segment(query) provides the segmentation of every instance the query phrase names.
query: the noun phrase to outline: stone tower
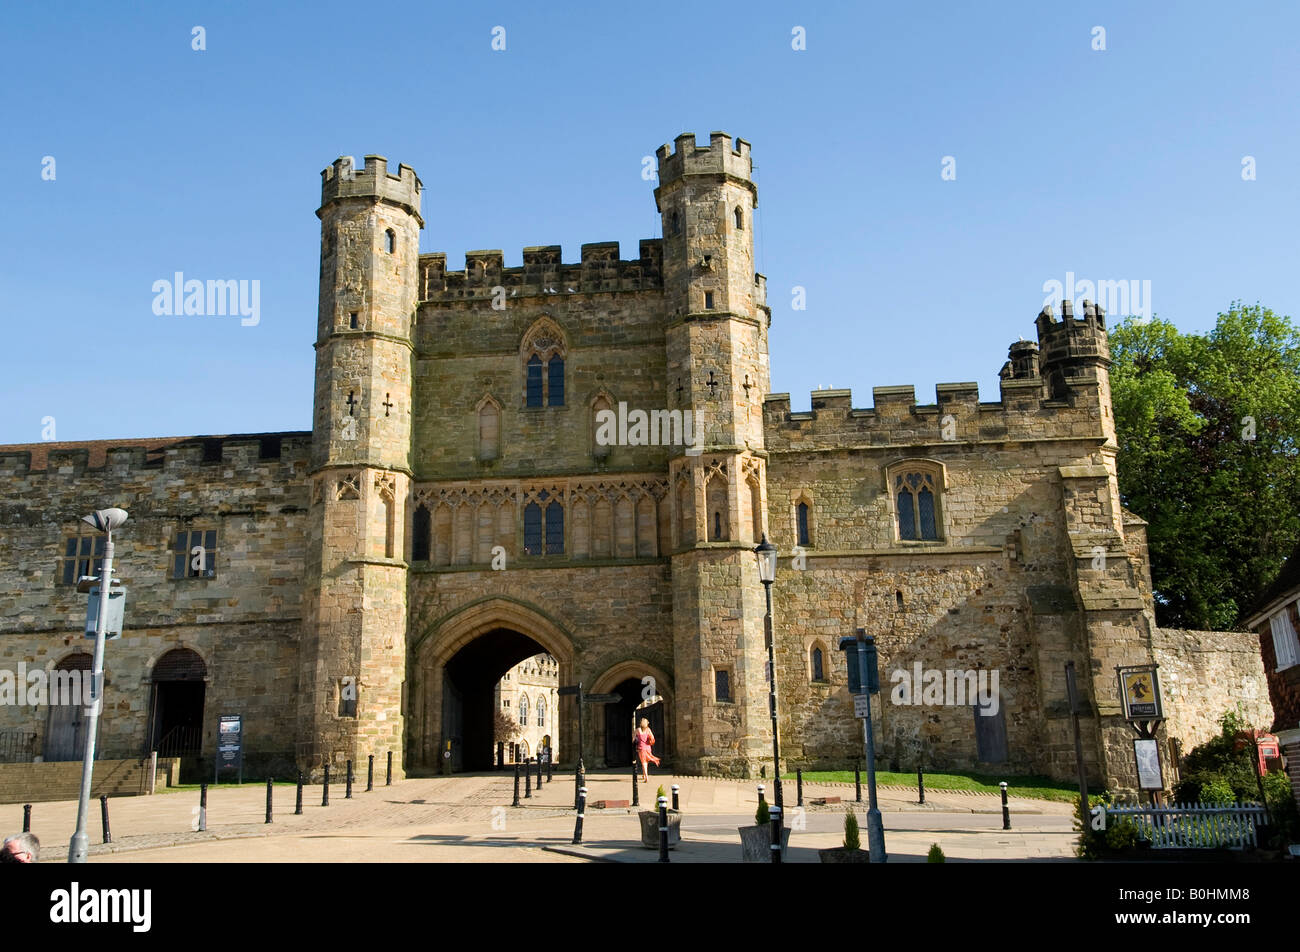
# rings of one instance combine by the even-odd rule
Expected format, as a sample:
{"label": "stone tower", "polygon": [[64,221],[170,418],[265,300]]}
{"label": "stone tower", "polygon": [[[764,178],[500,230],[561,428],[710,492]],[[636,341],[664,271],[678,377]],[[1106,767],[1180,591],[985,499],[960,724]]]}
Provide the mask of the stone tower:
{"label": "stone tower", "polygon": [[752,549],[766,529],[766,459],[761,401],[769,388],[767,330],[770,319],[763,280],[754,270],[753,230],[757,191],[751,177],[750,143],[714,131],[707,148],[697,148],[693,135],[679,135],[671,152],[666,144],[657,151],[659,184],[654,194],[663,225],[663,261],[669,410],[690,411],[698,435],[694,447],[674,446],[669,451],[669,474],[673,519],[673,644],[678,721],[677,748],[688,769],[750,777],[771,748],[765,672],[764,598]]}
{"label": "stone tower", "polygon": [[421,183],[411,168],[402,164],[393,176],[384,157],[369,155],[360,170],[343,157],[322,172],[322,239],[313,428],[311,525],[300,658],[299,765],[315,777],[327,761],[339,777],[345,760],[362,763],[367,755],[394,752],[394,771],[401,775],[403,733],[402,696],[405,678],[407,566],[404,549],[405,502],[409,491],[413,346],[411,336],[416,307]]}

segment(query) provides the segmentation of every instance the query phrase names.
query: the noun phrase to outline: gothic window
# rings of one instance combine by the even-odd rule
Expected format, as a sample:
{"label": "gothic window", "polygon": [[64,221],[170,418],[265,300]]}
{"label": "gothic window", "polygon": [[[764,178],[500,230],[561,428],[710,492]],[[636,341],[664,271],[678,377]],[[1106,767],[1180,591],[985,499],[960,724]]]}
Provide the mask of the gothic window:
{"label": "gothic window", "polygon": [[540,555],[542,550],[542,513],[541,508],[536,502],[531,502],[524,508],[524,550],[527,555]]}
{"label": "gothic window", "polygon": [[391,229],[385,230],[384,250],[388,253],[395,253],[396,239],[395,232]]}
{"label": "gothic window", "polygon": [[553,355],[547,363],[547,406],[564,406],[564,359],[558,355]]}
{"label": "gothic window", "polygon": [[694,496],[691,482],[688,476],[679,481],[677,489],[678,541],[680,546],[685,546],[693,544],[695,540]]}
{"label": "gothic window", "polygon": [[493,399],[486,396],[480,403],[478,409],[478,458],[483,461],[496,460],[500,453],[500,409]]}
{"label": "gothic window", "polygon": [[430,546],[432,525],[431,516],[426,506],[422,504],[416,508],[413,519],[412,538],[412,560],[417,562],[428,561],[430,557]]}
{"label": "gothic window", "polygon": [[905,463],[889,469],[890,486],[895,505],[899,541],[938,541],[941,537],[941,470],[933,464]]}
{"label": "gothic window", "polygon": [[798,544],[802,546],[807,546],[811,545],[810,539],[809,522],[810,508],[807,502],[801,500],[796,507],[797,533]]}
{"label": "gothic window", "polygon": [[742,210],[738,205],[734,211],[734,216],[735,226],[737,230],[743,230],[744,224],[744,218]]}
{"label": "gothic window", "polygon": [[561,504],[557,501],[553,501],[545,510],[545,548],[546,554],[562,554],[564,550],[564,513]]}
{"label": "gothic window", "polygon": [[541,358],[534,353],[529,359],[527,363],[526,392],[526,407],[543,407],[543,379]]}
{"label": "gothic window", "polygon": [[810,668],[811,680],[817,682],[826,681],[824,664],[825,658],[824,651],[820,645],[816,645],[811,649],[810,656]]}
{"label": "gothic window", "polygon": [[545,727],[546,721],[546,701],[544,696],[539,696],[537,703],[537,726],[541,727]]}
{"label": "gothic window", "polygon": [[518,707],[519,717],[519,723],[525,726],[527,725],[529,705],[527,695],[521,694]]}
{"label": "gothic window", "polygon": [[706,486],[706,500],[708,516],[707,532],[710,541],[729,541],[729,510],[726,478],[719,472],[712,475]]}
{"label": "gothic window", "polygon": [[543,317],[538,320],[524,336],[521,348],[521,355],[525,377],[525,406],[531,408],[565,406],[565,343],[559,327],[549,318]]}

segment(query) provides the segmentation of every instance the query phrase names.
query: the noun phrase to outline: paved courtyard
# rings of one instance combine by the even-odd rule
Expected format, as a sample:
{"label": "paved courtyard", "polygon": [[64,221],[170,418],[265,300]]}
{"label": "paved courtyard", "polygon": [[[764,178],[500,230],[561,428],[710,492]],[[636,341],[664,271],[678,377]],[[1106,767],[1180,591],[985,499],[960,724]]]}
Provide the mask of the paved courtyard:
{"label": "paved courtyard", "polygon": [[[321,785],[304,787],[303,816],[293,816],[294,788],[276,786],[273,824],[265,824],[265,786],[259,783],[209,787],[206,832],[195,832],[199,792],[189,790],[110,800],[112,844],[102,844],[99,803],[91,803],[91,862],[532,862],[657,862],[657,851],[641,848],[636,808],[587,809],[582,847],[571,845],[574,823],[572,775],[560,775],[512,808],[513,773],[410,779],[364,793],[364,782],[355,785],[353,799],[345,799],[343,784],[331,784],[329,807],[321,807]],[[880,801],[890,862],[923,862],[932,843],[938,842],[950,861],[995,860],[1070,861],[1073,857],[1071,804],[1011,798],[1012,830],[1004,832],[997,796],[928,790],[924,806],[916,802],[916,790],[881,788]],[[671,862],[739,862],[739,826],[752,824],[757,802],[757,782],[661,776],[641,788],[642,806],[652,801],[657,784],[680,784],[684,841],[672,851]],[[795,809],[795,784],[787,781],[784,790],[792,833],[786,861],[818,863],[817,849],[840,845],[845,807],[852,805],[859,816],[864,847],[866,803],[855,804],[852,784],[805,784],[805,803],[816,797],[840,796],[844,803]],[[62,862],[75,824],[75,801],[34,803],[33,831],[41,838],[45,862]],[[589,801],[630,799],[632,779],[624,773],[596,772],[588,776]],[[0,804],[0,828],[7,833],[21,830],[22,804]]]}

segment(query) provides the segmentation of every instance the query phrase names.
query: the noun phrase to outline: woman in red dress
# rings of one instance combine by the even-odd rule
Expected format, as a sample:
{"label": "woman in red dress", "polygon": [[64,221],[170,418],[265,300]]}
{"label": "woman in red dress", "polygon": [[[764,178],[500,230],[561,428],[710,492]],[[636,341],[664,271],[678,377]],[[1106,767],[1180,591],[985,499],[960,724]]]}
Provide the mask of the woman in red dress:
{"label": "woman in red dress", "polygon": [[656,766],[660,766],[660,759],[653,755],[652,748],[655,742],[655,737],[649,727],[649,723],[646,718],[642,718],[638,728],[635,733],[635,742],[636,750],[641,766],[643,782],[649,782],[647,766],[647,762],[653,762]]}

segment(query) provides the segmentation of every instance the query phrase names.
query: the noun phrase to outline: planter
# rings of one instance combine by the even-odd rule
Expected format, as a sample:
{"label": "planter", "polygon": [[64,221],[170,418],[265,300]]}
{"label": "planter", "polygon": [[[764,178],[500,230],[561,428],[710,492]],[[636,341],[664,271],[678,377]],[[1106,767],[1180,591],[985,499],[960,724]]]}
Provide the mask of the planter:
{"label": "planter", "polygon": [[831,848],[818,850],[820,861],[824,863],[870,863],[870,852],[862,849],[851,849],[844,847]]}
{"label": "planter", "polygon": [[[643,847],[658,850],[660,845],[659,816],[657,811],[642,810],[639,814],[641,825],[641,839]],[[669,809],[667,813],[668,827],[668,845],[670,849],[674,848],[681,840],[680,828],[682,819],[682,812]]]}
{"label": "planter", "polygon": [[[742,861],[748,863],[771,863],[771,825],[754,825],[739,828],[742,845]],[[784,863],[791,830],[787,827],[782,827],[781,855]]]}

